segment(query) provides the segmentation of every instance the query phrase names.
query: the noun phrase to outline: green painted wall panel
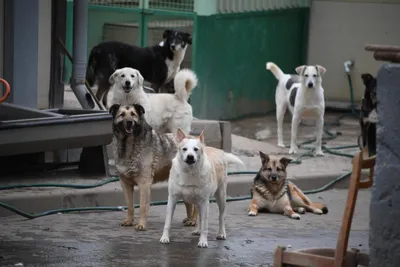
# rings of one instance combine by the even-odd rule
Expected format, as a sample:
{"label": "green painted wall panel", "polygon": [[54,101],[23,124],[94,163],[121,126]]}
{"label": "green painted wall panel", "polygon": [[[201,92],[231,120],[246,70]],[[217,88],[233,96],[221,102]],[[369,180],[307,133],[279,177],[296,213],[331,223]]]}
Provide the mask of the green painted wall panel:
{"label": "green painted wall panel", "polygon": [[193,93],[191,100],[194,110],[194,116],[206,119],[234,119],[239,117],[267,113],[275,108],[275,90],[277,82],[272,74],[264,68],[267,61],[273,61],[281,67],[284,72],[293,73],[295,67],[305,63],[304,47],[307,39],[307,30],[304,25],[308,18],[308,8],[284,10],[209,16],[205,17],[201,16],[197,18],[196,35],[196,49],[193,53],[196,58],[194,68],[199,78],[199,85]]}

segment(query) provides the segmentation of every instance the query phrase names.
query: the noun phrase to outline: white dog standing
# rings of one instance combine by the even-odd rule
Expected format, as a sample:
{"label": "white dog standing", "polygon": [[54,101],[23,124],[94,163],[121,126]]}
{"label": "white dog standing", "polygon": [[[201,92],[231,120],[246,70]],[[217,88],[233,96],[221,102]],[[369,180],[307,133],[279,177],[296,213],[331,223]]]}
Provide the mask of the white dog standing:
{"label": "white dog standing", "polygon": [[165,244],[170,243],[170,231],[172,218],[177,202],[182,199],[186,202],[191,204],[195,204],[199,212],[199,219],[197,224],[197,228],[192,235],[201,235],[197,246],[204,248],[208,247],[207,237],[208,235],[208,228],[209,202],[210,198],[215,195],[217,204],[219,208],[219,228],[217,236],[217,240],[226,240],[226,235],[224,217],[225,210],[227,179],[227,167],[229,163],[236,163],[244,165],[242,161],[234,155],[212,147],[205,146],[203,131],[199,137],[187,136],[182,130],[178,129],[176,137],[176,141],[178,146],[178,151],[176,156],[173,160],[168,183],[168,192],[169,192],[165,224],[163,234],[159,242]]}
{"label": "white dog standing", "polygon": [[278,81],[275,98],[276,102],[276,107],[278,146],[285,147],[283,140],[283,120],[288,106],[292,114],[291,139],[289,154],[296,154],[298,150],[297,141],[298,128],[302,118],[306,114],[312,114],[316,119],[316,143],[315,154],[319,156],[323,156],[322,145],[322,139],[324,119],[325,104],[324,97],[324,90],[322,86],[322,76],[327,70],[323,67],[318,65],[312,66],[303,65],[296,68],[296,75],[285,74],[275,63],[269,62],[266,65],[266,69],[271,71]]}
{"label": "white dog standing", "polygon": [[198,80],[196,74],[192,71],[188,69],[182,69],[175,75],[174,82],[175,94],[160,93],[156,94],[148,94],[142,89],[144,79],[138,70],[131,68],[123,68],[117,70],[110,76],[109,80],[112,86],[107,96],[107,109],[114,104],[128,105],[139,104],[143,106],[145,110],[145,119],[154,130],[158,132],[171,133],[176,133],[177,129],[181,128],[188,132],[190,131],[191,125],[193,118],[192,109],[191,105],[187,102],[192,91],[197,86]]}

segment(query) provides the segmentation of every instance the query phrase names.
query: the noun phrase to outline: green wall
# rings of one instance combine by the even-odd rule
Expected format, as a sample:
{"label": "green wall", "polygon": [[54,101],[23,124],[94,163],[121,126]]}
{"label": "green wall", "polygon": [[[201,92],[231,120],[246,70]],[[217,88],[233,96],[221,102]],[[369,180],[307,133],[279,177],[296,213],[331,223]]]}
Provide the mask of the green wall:
{"label": "green wall", "polygon": [[244,116],[263,114],[275,108],[275,90],[277,82],[274,77],[265,67],[267,61],[273,61],[286,73],[294,73],[294,68],[306,62],[306,56],[308,33],[308,26],[309,8],[303,8],[294,9],[207,16],[198,16],[195,36],[196,48],[193,52],[194,62],[194,67],[199,79],[199,84],[190,100],[194,111],[194,116],[205,119],[233,119]]}

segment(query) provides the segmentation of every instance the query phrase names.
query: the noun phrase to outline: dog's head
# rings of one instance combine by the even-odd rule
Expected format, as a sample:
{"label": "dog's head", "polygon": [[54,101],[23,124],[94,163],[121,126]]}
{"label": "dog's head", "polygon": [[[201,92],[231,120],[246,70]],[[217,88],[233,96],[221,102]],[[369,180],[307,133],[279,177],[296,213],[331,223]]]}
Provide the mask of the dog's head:
{"label": "dog's head", "polygon": [[203,154],[205,144],[204,143],[204,131],[197,137],[187,135],[179,128],[177,132],[175,138],[177,143],[179,160],[189,165],[193,165],[200,160]]}
{"label": "dog's head", "polygon": [[285,157],[277,157],[269,156],[261,151],[259,152],[262,164],[260,171],[260,176],[264,179],[269,182],[276,183],[280,183],[286,180],[286,168],[288,164],[293,160]]}
{"label": "dog's head", "polygon": [[367,73],[363,74],[362,73],[361,77],[365,86],[364,97],[372,106],[376,106],[377,97],[376,96],[376,87],[377,83],[376,78],[374,78],[371,74]]}
{"label": "dog's head", "polygon": [[121,88],[127,93],[129,93],[132,89],[136,88],[140,88],[143,84],[144,79],[140,72],[138,70],[131,68],[126,67],[124,68],[118,69],[109,77],[109,81],[111,85],[112,85],[116,84]]}
{"label": "dog's head", "polygon": [[302,85],[309,89],[316,88],[320,87],[321,85],[322,80],[321,76],[326,72],[325,68],[319,65],[311,66],[313,65],[304,65],[300,66],[295,69],[297,74],[300,75],[300,81]]}
{"label": "dog's head", "polygon": [[130,105],[125,105],[115,104],[110,107],[109,111],[113,118],[113,131],[116,133],[121,133],[124,135],[128,135],[132,134],[137,137],[141,132],[145,123],[144,115],[145,113],[144,107],[138,104]]}
{"label": "dog's head", "polygon": [[181,51],[186,49],[187,45],[191,45],[192,43],[192,39],[191,34],[184,32],[174,30],[170,29],[168,29],[163,32],[163,37],[164,41],[163,42],[163,46],[167,46],[173,53]]}

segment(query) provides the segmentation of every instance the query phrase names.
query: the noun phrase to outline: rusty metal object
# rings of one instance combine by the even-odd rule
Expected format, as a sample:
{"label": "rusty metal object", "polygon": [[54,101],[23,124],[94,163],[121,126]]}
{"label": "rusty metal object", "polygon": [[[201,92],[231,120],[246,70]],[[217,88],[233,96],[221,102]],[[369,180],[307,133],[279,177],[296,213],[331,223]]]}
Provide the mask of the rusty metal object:
{"label": "rusty metal object", "polygon": [[366,45],[365,48],[366,51],[370,51],[374,52],[374,58],[379,61],[389,61],[393,63],[400,63],[400,46],[382,45]]}

